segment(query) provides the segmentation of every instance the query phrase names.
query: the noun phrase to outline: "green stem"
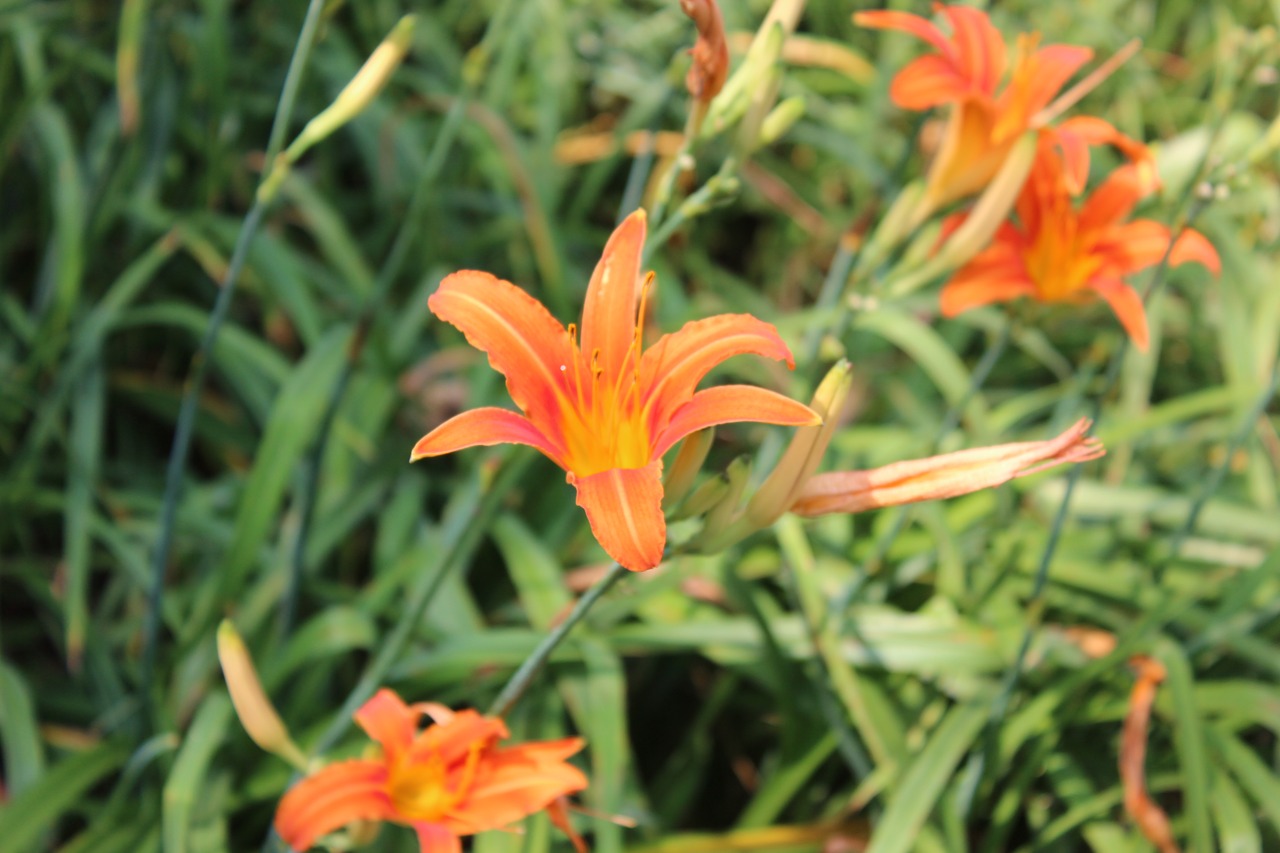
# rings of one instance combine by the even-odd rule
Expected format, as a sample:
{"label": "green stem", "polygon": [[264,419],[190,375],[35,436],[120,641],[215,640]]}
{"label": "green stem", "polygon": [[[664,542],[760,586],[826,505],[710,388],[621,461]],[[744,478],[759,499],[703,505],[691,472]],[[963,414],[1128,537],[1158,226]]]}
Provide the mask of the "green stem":
{"label": "green stem", "polygon": [[488,715],[495,717],[505,717],[519,699],[555,649],[584,617],[593,605],[619,580],[629,571],[615,562],[603,578],[598,581],[580,598],[566,618],[547,635],[516,671],[489,708]]}
{"label": "green stem", "polygon": [[[200,396],[215,343],[230,306],[250,246],[266,210],[266,204],[255,195],[255,200],[244,220],[202,340],[193,360],[180,408],[168,462],[156,547],[151,567],[151,579],[144,624],[140,687],[144,702],[149,705],[155,669],[165,572],[172,544],[177,507]],[[309,57],[324,4],[323,0],[311,0],[293,53],[271,129],[265,159],[269,169],[280,149],[292,114],[303,70]]]}

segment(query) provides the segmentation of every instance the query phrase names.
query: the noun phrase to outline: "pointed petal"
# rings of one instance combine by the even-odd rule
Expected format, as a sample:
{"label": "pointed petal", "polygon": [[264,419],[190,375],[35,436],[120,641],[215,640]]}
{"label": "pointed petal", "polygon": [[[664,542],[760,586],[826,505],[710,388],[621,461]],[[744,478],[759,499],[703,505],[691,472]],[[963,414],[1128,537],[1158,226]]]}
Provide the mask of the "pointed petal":
{"label": "pointed petal", "polygon": [[886,10],[856,12],[853,17],[854,24],[868,28],[896,30],[908,33],[929,43],[944,56],[954,59],[956,50],[944,33],[930,21],[920,16],[910,13]]}
{"label": "pointed petal", "polygon": [[304,779],[288,791],[281,800],[275,816],[275,828],[283,840],[296,851],[308,850],[317,838],[357,820],[389,820],[395,817],[394,809],[386,792],[387,770],[381,762],[354,760],[330,765]]}
{"label": "pointed petal", "polygon": [[1120,321],[1138,351],[1147,352],[1149,345],[1149,328],[1142,299],[1133,288],[1117,279],[1095,279],[1088,285],[1107,302]]}
{"label": "pointed petal", "polygon": [[392,690],[383,687],[354,714],[354,719],[369,736],[380,744],[388,761],[394,760],[408,748],[416,733],[419,714],[409,706]]}
{"label": "pointed petal", "polygon": [[985,12],[972,7],[955,5],[942,7],[940,11],[950,22],[952,29],[952,42],[955,46],[959,68],[972,87],[987,95],[993,94],[1005,70],[1006,58],[1006,48],[1001,33],[990,21]]}
{"label": "pointed petal", "polygon": [[453,714],[447,722],[432,726],[417,734],[409,750],[408,761],[440,760],[446,767],[464,759],[476,744],[482,747],[496,742],[507,736],[509,732],[502,720],[482,715],[473,709],[464,709]]}
{"label": "pointed petal", "polygon": [[919,111],[962,99],[971,94],[971,83],[956,67],[953,63],[934,53],[912,60],[894,76],[890,86],[890,95],[894,104],[903,109]]}
{"label": "pointed petal", "polygon": [[515,404],[536,420],[547,419],[553,421],[561,400],[566,399],[567,378],[561,367],[571,363],[570,346],[566,331],[537,300],[516,286],[484,272],[462,271],[447,276],[427,303],[436,316],[458,328],[471,345],[487,353],[491,366],[506,377],[508,390]]}
{"label": "pointed petal", "polygon": [[420,853],[462,853],[461,839],[445,825],[437,823],[416,822],[413,826],[418,836],[420,847]]}
{"label": "pointed petal", "polygon": [[730,385],[711,388],[696,393],[691,400],[676,411],[667,427],[655,439],[654,457],[660,457],[680,440],[691,433],[707,427],[736,422],[755,422],[791,426],[814,426],[821,423],[821,418],[806,405],[770,390],[744,385]]}
{"label": "pointed petal", "polygon": [[993,133],[998,140],[1016,136],[1031,126],[1033,118],[1056,96],[1063,86],[1092,56],[1092,49],[1069,45],[1051,45],[1035,51],[1031,37],[1025,35],[1019,38],[1019,55],[1009,84],[999,98],[1000,117]]}
{"label": "pointed petal", "polygon": [[678,331],[661,337],[642,357],[640,385],[649,414],[652,434],[659,434],[677,409],[691,398],[697,385],[710,370],[730,357],[743,354],[754,354],[785,361],[789,367],[795,367],[791,352],[772,325],[745,314],[719,315],[688,323]]}
{"label": "pointed petal", "polygon": [[563,467],[562,456],[558,446],[525,417],[507,410],[490,407],[484,407],[464,412],[446,421],[418,441],[411,452],[411,463],[426,457],[442,455],[466,448],[507,443],[524,445],[536,448]]}
{"label": "pointed petal", "polygon": [[594,536],[609,556],[631,571],[643,571],[653,568],[661,562],[666,539],[665,521],[662,510],[661,460],[656,460],[643,468],[633,469],[612,469],[572,480],[577,489],[577,502],[586,512]]}
{"label": "pointed petal", "polygon": [[569,838],[575,849],[575,853],[589,853],[589,849],[584,840],[574,828],[569,818],[566,798],[560,797],[547,806],[546,810],[553,825],[562,831]]}
{"label": "pointed petal", "polygon": [[1095,246],[1094,252],[1103,257],[1106,271],[1113,277],[1121,277],[1157,264],[1169,249],[1171,238],[1170,229],[1161,223],[1143,219],[1126,223],[1109,228]]}
{"label": "pointed petal", "polygon": [[1188,262],[1196,262],[1201,264],[1215,276],[1221,275],[1221,261],[1215,248],[1203,234],[1192,229],[1185,229],[1179,236],[1175,242],[1170,257],[1170,265],[1175,266]]}
{"label": "pointed petal", "polygon": [[1009,227],[1002,227],[992,246],[980,253],[956,273],[944,286],[940,294],[940,307],[944,316],[953,317],[967,310],[991,303],[1011,300],[1021,296],[1036,296],[1035,284],[1029,277],[1019,251],[1021,235]]}
{"label": "pointed petal", "polygon": [[636,331],[641,259],[646,230],[646,215],[644,209],[637,209],[620,224],[608,240],[588,286],[582,317],[581,350],[589,362],[595,350],[599,350],[599,366],[603,368],[605,377],[616,377],[622,368]]}
{"label": "pointed petal", "polygon": [[1093,192],[1080,210],[1078,221],[1082,230],[1099,230],[1118,223],[1128,217],[1136,205],[1147,192],[1147,183],[1142,176],[1140,169],[1132,165],[1125,165],[1114,170]]}
{"label": "pointed petal", "polygon": [[467,797],[450,816],[449,825],[456,830],[471,833],[502,827],[542,810],[560,797],[585,789],[588,783],[584,773],[564,760],[581,750],[584,742],[577,737],[562,740],[522,744],[490,752],[479,766]]}

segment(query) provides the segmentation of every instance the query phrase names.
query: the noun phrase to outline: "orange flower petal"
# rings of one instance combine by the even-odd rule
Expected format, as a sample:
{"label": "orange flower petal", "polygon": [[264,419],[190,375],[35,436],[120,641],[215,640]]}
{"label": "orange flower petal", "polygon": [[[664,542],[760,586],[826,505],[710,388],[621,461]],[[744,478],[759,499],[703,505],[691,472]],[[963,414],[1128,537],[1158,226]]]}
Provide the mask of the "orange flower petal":
{"label": "orange flower petal", "polygon": [[418,836],[421,853],[462,853],[461,838],[446,826],[438,823],[419,823],[412,824]]}
{"label": "orange flower petal", "polygon": [[1129,215],[1147,191],[1147,186],[1139,169],[1131,164],[1115,169],[1093,192],[1080,210],[1079,225],[1082,230],[1100,230],[1118,223]]}
{"label": "orange flower petal", "polygon": [[936,54],[930,54],[911,61],[895,75],[890,85],[890,97],[894,104],[903,109],[919,111],[963,99],[971,94],[971,83],[956,67],[954,63]]}
{"label": "orange flower petal", "polygon": [[1050,45],[1038,50],[1031,50],[1032,39],[1025,36],[1019,40],[1019,59],[1013,71],[1011,82],[1000,98],[1001,119],[997,123],[994,133],[996,140],[1018,135],[1030,127],[1033,117],[1051,101],[1074,74],[1091,59],[1093,52],[1088,48],[1070,45]]}
{"label": "orange flower petal", "polygon": [[288,791],[280,802],[275,818],[275,828],[283,840],[296,851],[308,850],[317,838],[357,820],[387,820],[395,818],[394,810],[386,792],[387,772],[382,762],[354,760],[332,764],[304,779]]}
{"label": "orange flower petal", "polygon": [[662,510],[661,460],[655,460],[645,467],[636,469],[611,469],[583,477],[569,477],[577,489],[577,503],[585,510],[594,535],[609,556],[631,571],[645,571],[661,563],[665,540],[665,521]]}
{"label": "orange flower petal", "polygon": [[429,727],[416,735],[409,750],[409,761],[424,761],[434,756],[446,766],[465,760],[473,746],[490,744],[508,736],[508,731],[502,720],[492,717],[484,716],[471,708],[454,713],[448,722]]}
{"label": "orange flower petal", "polygon": [[563,466],[561,450],[526,418],[516,413],[499,408],[485,407],[464,412],[444,422],[418,441],[411,452],[411,463],[427,457],[450,453],[465,448],[506,443],[532,446]]}
{"label": "orange flower petal", "polygon": [[860,11],[853,15],[853,21],[857,25],[875,29],[886,29],[902,31],[920,38],[931,45],[947,58],[954,60],[956,56],[955,48],[945,34],[929,20],[911,13],[887,10]]}
{"label": "orange flower petal", "polygon": [[969,6],[943,6],[939,11],[949,20],[952,30],[952,42],[955,46],[958,66],[972,87],[987,95],[992,94],[1004,73],[1006,62],[1006,50],[1002,34],[990,21],[985,12]]}
{"label": "orange flower petal", "polygon": [[996,302],[1009,301],[1022,296],[1035,296],[1037,289],[1020,266],[1016,268],[1010,268],[1005,275],[989,275],[978,277],[954,278],[945,285],[940,294],[940,307],[944,316],[953,317],[971,309]]}
{"label": "orange flower petal", "polygon": [[450,826],[461,833],[467,834],[503,827],[546,808],[558,798],[585,789],[588,783],[584,774],[564,760],[581,750],[584,742],[577,737],[554,741],[530,743],[496,750],[488,754],[478,770],[467,797],[449,819]]}
{"label": "orange flower petal", "polygon": [[490,364],[507,378],[507,387],[514,402],[534,420],[553,419],[568,385],[561,367],[571,363],[570,346],[566,330],[550,315],[542,304],[515,285],[484,272],[462,271],[447,276],[429,299],[429,307],[440,318],[461,330],[471,345],[487,353]]}
{"label": "orange flower petal", "polygon": [[1142,299],[1134,289],[1118,279],[1096,279],[1090,282],[1089,286],[1108,303],[1138,350],[1146,353],[1149,346],[1149,328]]}
{"label": "orange flower petal", "polygon": [[1215,247],[1199,232],[1192,229],[1185,229],[1179,236],[1175,242],[1170,257],[1170,264],[1175,266],[1188,262],[1197,262],[1207,268],[1215,277],[1221,273],[1221,262]]}
{"label": "orange flower petal", "polygon": [[416,734],[419,712],[408,706],[393,690],[382,688],[354,713],[354,719],[369,736],[380,744],[387,759],[394,760],[408,748]]}
{"label": "orange flower petal", "polygon": [[546,809],[552,824],[568,836],[575,849],[576,853],[589,853],[589,849],[586,843],[573,827],[569,817],[565,798],[561,797],[549,804]]}
{"label": "orange flower petal", "polygon": [[795,367],[792,355],[773,325],[746,314],[726,314],[688,323],[677,332],[663,336],[642,355],[640,384],[645,396],[645,405],[650,407],[650,424],[655,435],[660,432],[674,412],[691,397],[697,385],[709,371],[730,357],[743,354],[754,354],[785,361],[789,367]]}
{"label": "orange flower petal", "polygon": [[668,425],[655,439],[654,456],[661,456],[681,439],[693,432],[707,427],[734,422],[756,422],[789,426],[813,426],[821,423],[821,418],[807,406],[773,391],[746,385],[717,386],[699,392],[677,410]]}
{"label": "orange flower petal", "polygon": [[640,282],[640,263],[646,231],[646,214],[642,208],[627,217],[610,236],[588,285],[582,317],[581,350],[589,362],[594,351],[599,350],[599,363],[605,377],[617,377],[633,343],[637,322],[637,313]]}

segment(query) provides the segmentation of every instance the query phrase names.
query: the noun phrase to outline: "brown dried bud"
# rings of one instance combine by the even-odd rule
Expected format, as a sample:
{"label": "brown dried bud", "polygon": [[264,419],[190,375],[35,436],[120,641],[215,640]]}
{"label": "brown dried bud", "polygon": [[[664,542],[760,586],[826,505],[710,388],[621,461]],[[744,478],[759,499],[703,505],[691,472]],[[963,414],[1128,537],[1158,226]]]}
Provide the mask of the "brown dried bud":
{"label": "brown dried bud", "polygon": [[699,36],[690,51],[692,64],[686,77],[686,85],[691,95],[700,102],[708,103],[719,93],[728,76],[729,54],[722,16],[715,0],[680,0],[681,9],[694,23]]}

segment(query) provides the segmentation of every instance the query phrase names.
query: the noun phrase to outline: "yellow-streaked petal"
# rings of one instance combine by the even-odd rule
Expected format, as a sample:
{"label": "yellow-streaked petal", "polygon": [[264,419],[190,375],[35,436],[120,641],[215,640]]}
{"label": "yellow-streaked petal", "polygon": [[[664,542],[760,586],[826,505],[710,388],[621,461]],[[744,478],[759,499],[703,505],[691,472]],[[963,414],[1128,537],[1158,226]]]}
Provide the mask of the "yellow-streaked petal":
{"label": "yellow-streaked petal", "polygon": [[484,407],[463,412],[451,418],[420,439],[413,447],[410,461],[414,462],[426,457],[442,455],[466,448],[507,443],[524,445],[536,448],[563,467],[562,454],[557,444],[526,418],[514,412],[494,407]]}
{"label": "yellow-streaked petal", "polygon": [[973,88],[985,94],[992,94],[1004,73],[1006,62],[1006,47],[1001,33],[990,21],[985,12],[969,6],[952,5],[941,7],[939,11],[950,23],[952,30],[951,42],[955,47],[957,65]]}
{"label": "yellow-streaked petal", "polygon": [[485,272],[461,270],[446,277],[427,303],[434,314],[462,331],[469,343],[487,354],[491,365],[506,377],[508,390],[515,404],[537,421],[555,420],[568,386],[565,367],[571,367],[569,338],[566,331],[537,300],[516,286]]}
{"label": "yellow-streaked petal", "polygon": [[585,789],[588,783],[586,775],[565,760],[582,749],[584,741],[578,737],[553,741],[533,742],[494,750],[486,754],[478,766],[474,780],[464,801],[448,816],[447,825],[460,834],[469,834],[504,827],[545,808],[558,798]]}
{"label": "yellow-streaked petal", "polygon": [[728,358],[743,354],[754,354],[783,361],[794,368],[793,356],[773,325],[745,314],[715,316],[688,323],[678,331],[664,336],[642,355],[640,371],[640,384],[653,435],[660,433],[676,410],[691,398],[697,385],[709,371]]}
{"label": "yellow-streaked petal", "polygon": [[386,791],[387,769],[381,762],[353,760],[332,764],[305,778],[286,793],[280,802],[275,818],[275,828],[283,840],[295,851],[307,851],[317,838],[358,820],[390,820],[396,816]]}
{"label": "yellow-streaked petal", "polygon": [[392,761],[405,753],[415,737],[419,713],[409,706],[393,690],[382,688],[353,714],[354,720],[371,738],[379,743],[387,760]]}
{"label": "yellow-streaked petal", "polygon": [[589,364],[595,351],[599,351],[599,364],[607,381],[612,382],[622,368],[636,331],[638,302],[640,290],[640,264],[646,232],[646,214],[642,208],[627,216],[610,237],[588,285],[582,316],[581,350]]}
{"label": "yellow-streaked petal", "polygon": [[577,503],[585,510],[594,536],[609,556],[631,571],[643,571],[653,568],[661,562],[666,539],[665,521],[662,510],[661,460],[655,460],[643,468],[631,469],[612,469],[572,480],[577,489]]}
{"label": "yellow-streaked petal", "polygon": [[767,389],[742,385],[717,386],[699,392],[675,412],[669,424],[655,440],[654,455],[658,458],[680,440],[691,433],[707,427],[736,422],[756,422],[788,426],[813,426],[821,423],[821,418],[806,405]]}

